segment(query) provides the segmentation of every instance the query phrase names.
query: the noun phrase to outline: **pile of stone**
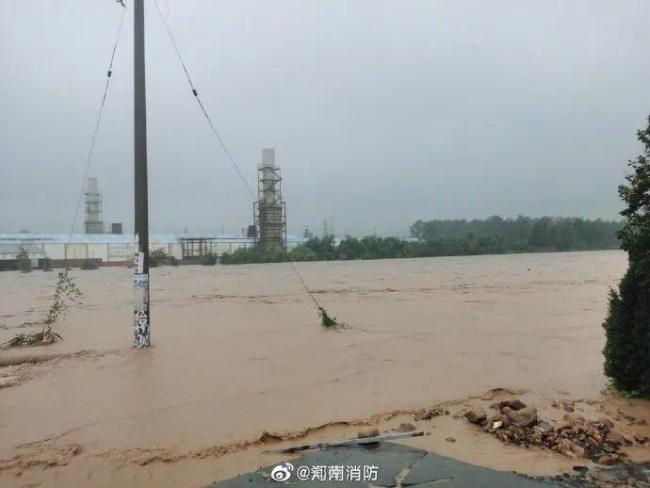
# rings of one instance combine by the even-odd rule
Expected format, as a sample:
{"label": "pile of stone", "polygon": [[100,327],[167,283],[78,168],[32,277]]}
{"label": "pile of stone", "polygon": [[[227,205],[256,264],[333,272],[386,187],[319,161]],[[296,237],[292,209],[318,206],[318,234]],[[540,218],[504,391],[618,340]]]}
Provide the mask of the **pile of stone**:
{"label": "pile of stone", "polygon": [[449,415],[449,410],[439,406],[434,406],[436,407],[422,409],[414,413],[414,420],[419,421],[423,420],[427,420],[443,415]]}
{"label": "pile of stone", "polygon": [[608,419],[589,421],[578,415],[567,413],[562,421],[552,423],[539,419],[535,407],[528,406],[518,399],[502,401],[490,406],[499,412],[488,417],[484,409],[477,407],[465,413],[465,417],[472,423],[480,426],[486,431],[494,435],[505,443],[526,446],[536,446],[552,450],[574,459],[590,459],[602,465],[610,465],[618,462],[621,457],[620,448],[625,445],[631,445],[633,441],[613,430],[614,424]]}

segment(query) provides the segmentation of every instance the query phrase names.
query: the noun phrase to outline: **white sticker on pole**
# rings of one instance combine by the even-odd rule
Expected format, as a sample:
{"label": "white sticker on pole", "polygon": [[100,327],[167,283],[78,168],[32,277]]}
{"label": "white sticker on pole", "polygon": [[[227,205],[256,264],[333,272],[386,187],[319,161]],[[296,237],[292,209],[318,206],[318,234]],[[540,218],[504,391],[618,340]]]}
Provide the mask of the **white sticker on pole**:
{"label": "white sticker on pole", "polygon": [[139,285],[143,285],[148,283],[149,281],[149,275],[147,274],[139,273],[135,273],[134,276],[134,282],[136,286]]}
{"label": "white sticker on pole", "polygon": [[135,273],[140,274],[144,273],[144,253],[142,252],[137,252],[134,259],[135,269]]}

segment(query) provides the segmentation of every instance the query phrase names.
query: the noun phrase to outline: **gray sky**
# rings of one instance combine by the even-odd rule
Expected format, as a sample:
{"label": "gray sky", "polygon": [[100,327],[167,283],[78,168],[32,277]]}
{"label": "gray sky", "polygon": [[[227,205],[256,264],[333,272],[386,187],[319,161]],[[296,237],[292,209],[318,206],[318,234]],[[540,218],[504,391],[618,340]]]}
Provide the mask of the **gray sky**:
{"label": "gray sky", "polygon": [[[337,232],[365,233],[404,230],[416,219],[530,215],[580,216],[614,218],[621,206],[615,191],[626,170],[625,162],[640,152],[634,136],[650,111],[650,1],[557,1],[275,0],[271,1],[159,0],[201,96],[252,187],[263,146],[274,146],[283,172],[290,233],[300,233],[306,224],[318,229],[324,217],[333,220]],[[0,232],[33,231],[66,231],[70,225],[120,10],[112,0],[1,0],[0,5],[0,45],[4,55],[0,71]],[[213,138],[194,101],[151,1],[146,0],[150,199],[150,218],[152,231],[238,231],[253,219],[250,197]],[[132,11],[129,7],[90,175],[98,177],[104,200],[104,221],[121,221],[132,230]]]}

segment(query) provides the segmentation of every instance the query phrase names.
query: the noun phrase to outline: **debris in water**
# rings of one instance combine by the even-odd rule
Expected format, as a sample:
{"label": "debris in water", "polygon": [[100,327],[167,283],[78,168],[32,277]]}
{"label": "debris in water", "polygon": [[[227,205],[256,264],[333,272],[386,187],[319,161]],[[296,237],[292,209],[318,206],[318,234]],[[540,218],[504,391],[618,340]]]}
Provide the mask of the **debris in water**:
{"label": "debris in water", "polygon": [[334,327],[339,325],[336,320],[336,319],[329,316],[323,307],[319,307],[319,313],[321,317],[321,322],[322,326],[329,328],[330,327]]}
{"label": "debris in water", "polygon": [[394,430],[397,432],[401,432],[401,433],[414,431],[417,429],[416,428],[413,424],[409,423],[402,423]]}
{"label": "debris in water", "polygon": [[45,324],[42,331],[26,334],[18,334],[13,338],[2,344],[2,348],[7,348],[42,345],[48,345],[63,338],[57,333],[51,331],[51,326],[49,331],[47,330]]}

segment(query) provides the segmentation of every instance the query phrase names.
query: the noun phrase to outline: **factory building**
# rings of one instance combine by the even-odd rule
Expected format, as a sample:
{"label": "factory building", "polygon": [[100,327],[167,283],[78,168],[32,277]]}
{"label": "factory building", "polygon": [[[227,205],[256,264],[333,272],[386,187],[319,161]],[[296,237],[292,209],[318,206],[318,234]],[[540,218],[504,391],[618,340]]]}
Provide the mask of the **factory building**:
{"label": "factory building", "polygon": [[[135,254],[135,243],[133,235],[127,234],[55,234],[18,233],[20,234],[0,234],[0,269],[13,269],[17,254],[23,246],[28,252],[34,266],[37,268],[41,259],[48,257],[54,267],[61,266],[65,260],[72,267],[78,266],[87,259],[96,260],[100,266],[129,266]],[[176,257],[181,263],[195,263],[202,255],[213,254],[218,256],[226,252],[232,252],[239,248],[251,247],[256,244],[255,238],[228,235],[160,234],[151,234],[150,239],[150,252],[162,248],[168,255]],[[302,243],[305,239],[295,236],[288,236],[288,246],[292,247]]]}
{"label": "factory building", "polygon": [[[122,224],[118,222],[110,224],[110,233],[106,233],[105,225],[102,215],[102,196],[99,191],[97,177],[87,177],[84,193],[85,213],[84,234],[0,234],[0,270],[14,268],[17,254],[23,249],[27,251],[34,266],[38,267],[41,260],[49,258],[53,267],[62,266],[64,262],[69,266],[74,267],[87,260],[93,260],[104,266],[130,265],[136,252],[134,236],[130,234],[123,234]],[[262,152],[262,159],[258,166],[258,198],[254,205],[254,225],[248,226],[241,237],[230,235],[150,234],[149,239],[150,252],[161,249],[182,263],[198,262],[203,255],[217,255],[257,245],[269,246],[276,245],[286,249],[305,242],[304,237],[287,236],[286,204],[282,197],[282,179],[280,167],[276,164],[274,148],[264,148]]]}

